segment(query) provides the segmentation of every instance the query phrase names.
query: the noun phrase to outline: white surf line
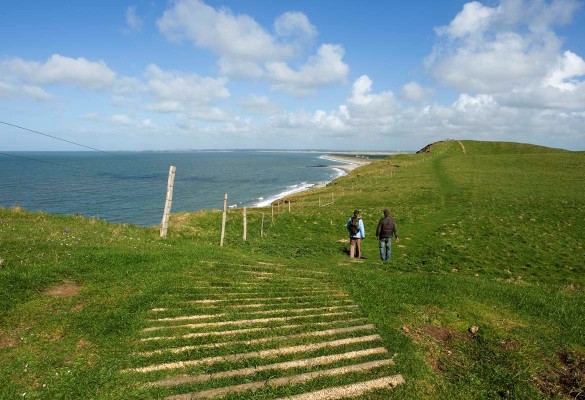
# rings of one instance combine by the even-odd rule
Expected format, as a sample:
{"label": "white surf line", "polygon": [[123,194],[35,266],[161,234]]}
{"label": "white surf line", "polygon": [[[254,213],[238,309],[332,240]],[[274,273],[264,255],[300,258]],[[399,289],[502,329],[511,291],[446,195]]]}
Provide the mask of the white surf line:
{"label": "white surf line", "polygon": [[187,328],[192,329],[206,327],[217,326],[238,325],[263,323],[272,322],[293,320],[307,318],[324,317],[354,314],[351,312],[338,312],[334,313],[316,314],[311,314],[298,316],[276,317],[256,319],[210,322],[195,324],[173,325],[167,325],[148,327],[141,330],[141,332],[147,332],[165,329],[170,329]]}
{"label": "white surf line", "polygon": [[335,325],[343,323],[349,324],[366,322],[366,318],[358,318],[354,319],[322,322],[309,324],[293,324],[280,326],[276,327],[272,326],[266,327],[250,328],[222,331],[198,332],[181,335],[149,337],[140,339],[141,342],[153,341],[172,340],[196,338],[215,336],[225,336],[249,333],[271,331],[297,328],[309,325],[310,326],[322,326]]}
{"label": "white surf line", "polygon": [[277,378],[218,388],[166,397],[165,400],[181,400],[200,399],[223,396],[233,393],[240,393],[248,390],[259,389],[267,387],[278,387],[303,383],[317,378],[337,376],[358,372],[365,372],[379,367],[386,366],[391,364],[391,360],[380,360],[330,369]]}
{"label": "white surf line", "polygon": [[351,397],[356,397],[370,391],[380,389],[390,389],[405,383],[405,381],[401,374],[384,377],[376,379],[347,385],[324,389],[312,392],[281,398],[276,400],[332,400],[343,399]]}
{"label": "white surf line", "polygon": [[[322,307],[318,307],[295,309],[278,309],[257,311],[245,312],[244,315],[262,315],[267,314],[290,313],[300,313],[310,311],[331,311],[340,309],[357,308],[359,307],[354,304],[349,305],[332,306]],[[225,313],[219,313],[221,314],[197,315],[191,315],[172,317],[166,317],[154,319],[149,319],[148,322],[170,322],[203,319],[222,317],[228,315]]]}
{"label": "white surf line", "polygon": [[181,347],[161,349],[152,351],[134,353],[138,355],[147,357],[160,354],[171,353],[176,354],[193,350],[225,347],[233,345],[250,345],[266,343],[277,341],[281,341],[300,338],[332,336],[333,335],[375,329],[374,325],[369,324],[367,325],[355,326],[318,331],[314,331],[282,336],[273,336],[255,339],[234,341],[185,346]]}
{"label": "white surf line", "polygon": [[[383,347],[377,347],[368,349],[335,354],[299,360],[290,361],[232,370],[210,374],[204,374],[171,378],[149,383],[145,386],[160,386],[167,387],[174,386],[186,383],[200,383],[215,379],[252,375],[260,372],[272,370],[286,370],[294,368],[301,368],[314,367],[326,365],[341,361],[357,359],[375,355],[386,354],[389,352]],[[392,365],[394,360],[389,359]]]}
{"label": "white surf line", "polygon": [[226,362],[237,361],[252,358],[265,358],[275,356],[280,356],[298,353],[314,351],[326,348],[337,347],[354,344],[371,342],[381,340],[381,337],[377,334],[372,335],[343,339],[313,344],[286,347],[243,353],[221,356],[208,357],[200,359],[174,362],[170,363],[156,364],[143,367],[125,369],[121,372],[138,372],[140,373],[183,368],[188,367],[205,364],[214,364],[220,362]]}

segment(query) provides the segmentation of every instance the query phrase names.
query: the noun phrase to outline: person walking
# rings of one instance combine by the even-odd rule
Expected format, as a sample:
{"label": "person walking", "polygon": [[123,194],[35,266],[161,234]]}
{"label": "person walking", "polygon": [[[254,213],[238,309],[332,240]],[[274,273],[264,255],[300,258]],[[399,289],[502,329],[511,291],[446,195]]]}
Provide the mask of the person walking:
{"label": "person walking", "polygon": [[355,210],[352,217],[348,221],[346,225],[350,235],[350,258],[362,258],[361,245],[361,241],[365,236],[365,229],[363,221],[359,210]]}
{"label": "person walking", "polygon": [[391,257],[391,240],[393,235],[398,243],[399,241],[395,220],[391,217],[391,213],[389,209],[383,210],[384,216],[379,222],[377,226],[376,232],[376,236],[379,241],[380,251],[380,257],[382,261],[390,261]]}

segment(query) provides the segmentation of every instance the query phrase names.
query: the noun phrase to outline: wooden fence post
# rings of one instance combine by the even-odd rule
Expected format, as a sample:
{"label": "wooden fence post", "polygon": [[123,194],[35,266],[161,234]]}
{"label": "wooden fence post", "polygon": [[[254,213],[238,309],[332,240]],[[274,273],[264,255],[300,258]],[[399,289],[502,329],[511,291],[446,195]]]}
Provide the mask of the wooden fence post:
{"label": "wooden fence post", "polygon": [[271,222],[274,223],[274,205],[272,202],[271,207]]}
{"label": "wooden fence post", "polygon": [[228,194],[226,193],[224,197],[224,204],[222,220],[221,234],[220,243],[220,247],[223,247],[225,234],[225,228],[227,213],[227,204]]}
{"label": "wooden fence post", "polygon": [[291,202],[289,199],[288,204],[288,211],[290,214],[291,210]]}
{"label": "wooden fence post", "polygon": [[246,241],[247,239],[247,211],[246,207],[244,207],[243,212],[243,240]]}
{"label": "wooden fence post", "polygon": [[171,210],[173,190],[174,184],[174,180],[176,168],[175,166],[170,166],[169,173],[167,189],[167,193],[165,205],[164,212],[161,224],[160,233],[160,237],[166,237],[170,215],[170,210]]}

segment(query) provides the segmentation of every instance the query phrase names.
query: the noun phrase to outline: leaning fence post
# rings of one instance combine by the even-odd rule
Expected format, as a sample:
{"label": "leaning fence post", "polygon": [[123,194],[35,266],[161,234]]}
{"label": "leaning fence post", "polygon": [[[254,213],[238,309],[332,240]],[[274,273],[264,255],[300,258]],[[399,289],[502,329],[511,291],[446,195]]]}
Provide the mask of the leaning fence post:
{"label": "leaning fence post", "polygon": [[165,205],[164,212],[161,224],[160,233],[160,237],[166,237],[168,226],[172,201],[173,190],[176,167],[172,165],[169,170],[169,173],[167,189],[167,193]]}
{"label": "leaning fence post", "polygon": [[221,236],[220,241],[220,247],[223,247],[225,234],[225,229],[227,209],[227,204],[228,194],[226,193],[224,197],[224,204],[222,220]]}
{"label": "leaning fence post", "polygon": [[247,239],[247,210],[245,206],[243,209],[243,240],[246,241]]}

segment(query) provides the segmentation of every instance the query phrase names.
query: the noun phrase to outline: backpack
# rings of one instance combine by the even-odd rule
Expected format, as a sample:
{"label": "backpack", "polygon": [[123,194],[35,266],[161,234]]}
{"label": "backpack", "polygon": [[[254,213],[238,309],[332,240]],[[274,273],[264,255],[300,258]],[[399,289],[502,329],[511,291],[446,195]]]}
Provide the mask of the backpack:
{"label": "backpack", "polygon": [[359,232],[359,219],[357,216],[353,216],[351,219],[349,226],[348,224],[348,229],[350,233],[352,236],[355,235]]}

